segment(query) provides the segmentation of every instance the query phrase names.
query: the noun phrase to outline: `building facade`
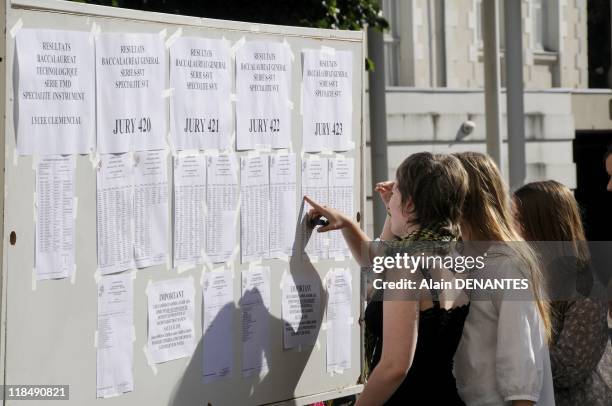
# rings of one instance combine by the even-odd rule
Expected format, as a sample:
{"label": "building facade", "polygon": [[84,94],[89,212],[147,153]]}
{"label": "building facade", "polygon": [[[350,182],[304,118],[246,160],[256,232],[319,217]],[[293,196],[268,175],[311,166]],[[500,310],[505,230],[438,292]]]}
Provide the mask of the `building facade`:
{"label": "building facade", "polygon": [[[481,8],[482,0],[383,0],[383,11],[391,27],[385,34],[385,58],[389,178],[393,178],[396,168],[406,156],[418,151],[451,152],[470,150],[485,152],[484,83]],[[600,115],[590,124],[593,113],[588,104],[607,109],[610,90],[588,90],[587,15],[587,0],[515,0],[522,2],[523,60],[527,181],[555,179],[572,188],[577,188],[573,148],[578,123],[589,128],[612,127],[608,114]],[[502,88],[505,84],[503,0],[499,0],[500,55]],[[474,132],[460,142],[454,142],[461,126],[467,119],[475,123]],[[505,94],[502,90],[502,137],[506,140]],[[372,215],[367,215],[367,228],[371,230]],[[504,141],[503,152],[507,158],[507,145]],[[370,173],[365,182],[369,190]]]}

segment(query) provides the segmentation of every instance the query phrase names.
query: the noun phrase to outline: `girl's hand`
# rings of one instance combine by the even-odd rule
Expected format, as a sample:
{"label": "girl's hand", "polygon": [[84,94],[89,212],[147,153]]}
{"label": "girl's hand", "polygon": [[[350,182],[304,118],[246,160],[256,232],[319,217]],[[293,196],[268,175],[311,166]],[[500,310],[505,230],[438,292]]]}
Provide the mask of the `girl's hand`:
{"label": "girl's hand", "polygon": [[395,181],[386,181],[384,182],[380,182],[376,184],[375,191],[378,192],[385,205],[386,208],[388,208],[390,199],[391,199],[393,187],[394,187]]}
{"label": "girl's hand", "polygon": [[304,195],[304,200],[312,207],[307,214],[309,222],[316,221],[321,217],[325,217],[328,220],[329,224],[318,228],[317,232],[325,232],[335,230],[339,230],[346,227],[351,221],[346,215],[335,209],[329,208],[325,206],[322,206],[312,200],[308,197]]}

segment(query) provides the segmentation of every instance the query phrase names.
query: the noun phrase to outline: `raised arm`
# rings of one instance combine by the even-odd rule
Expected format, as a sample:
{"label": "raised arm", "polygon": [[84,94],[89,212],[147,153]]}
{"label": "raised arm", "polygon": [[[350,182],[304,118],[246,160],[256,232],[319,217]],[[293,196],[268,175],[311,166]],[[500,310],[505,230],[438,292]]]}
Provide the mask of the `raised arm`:
{"label": "raised arm", "polygon": [[347,244],[355,260],[362,266],[367,266],[371,265],[373,254],[371,251],[371,239],[361,229],[358,224],[343,213],[335,209],[323,206],[314,201],[305,195],[304,199],[312,208],[308,214],[309,220],[314,221],[322,217],[326,218],[329,224],[318,228],[316,232],[326,232],[334,230],[341,230]]}

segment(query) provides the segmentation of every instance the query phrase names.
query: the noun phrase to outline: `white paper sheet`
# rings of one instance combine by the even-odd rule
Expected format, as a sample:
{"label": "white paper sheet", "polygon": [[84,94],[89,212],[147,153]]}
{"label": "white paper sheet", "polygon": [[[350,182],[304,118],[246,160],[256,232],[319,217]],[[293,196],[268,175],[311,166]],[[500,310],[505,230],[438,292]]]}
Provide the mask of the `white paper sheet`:
{"label": "white paper sheet", "polygon": [[97,397],[110,397],[134,390],[133,367],[133,282],[131,273],[123,273],[114,275],[102,276],[98,284],[97,329]]}
{"label": "white paper sheet", "polygon": [[[329,201],[328,180],[328,158],[320,158],[316,159],[304,159],[302,162],[302,194],[308,196],[320,205],[327,205]],[[325,259],[329,257],[329,237],[324,233],[319,233],[314,229],[306,246],[305,252],[310,258]],[[311,207],[305,202],[304,214],[306,216]]]}
{"label": "white paper sheet", "polygon": [[285,274],[282,284],[282,300],[283,338],[284,348],[289,349],[304,346],[311,346],[315,344],[321,324],[321,301],[320,282],[318,274],[314,271],[310,273],[290,274]]}
{"label": "white paper sheet", "polygon": [[252,266],[249,270],[242,271],[242,296],[240,304],[242,327],[242,376],[247,377],[257,374],[262,375],[268,372],[268,360],[266,354],[269,354],[270,348],[270,268],[262,266]]}
{"label": "white paper sheet", "polygon": [[[334,208],[345,214],[350,218],[354,218],[354,210],[353,206],[354,192],[354,158],[347,157],[342,159],[329,159],[329,206]],[[329,258],[344,258],[350,256],[350,250],[347,245],[341,231],[331,231],[330,235]]]}
{"label": "white paper sheet", "polygon": [[235,308],[233,290],[233,275],[232,270],[224,270],[204,273],[203,296],[203,341],[202,345],[203,353],[203,373],[202,377],[203,383],[210,383],[232,376],[233,356],[233,324]]}
{"label": "white paper sheet", "polygon": [[251,157],[241,156],[241,253],[242,263],[250,261],[269,257],[270,201],[269,164],[268,156],[255,156]]}
{"label": "white paper sheet", "polygon": [[207,187],[206,198],[207,205],[206,228],[206,254],[213,263],[229,261],[237,245],[237,237],[236,232],[238,216],[238,202],[239,194],[237,161],[234,155],[207,156]]}
{"label": "white paper sheet", "polygon": [[170,88],[174,89],[171,105],[171,130],[175,150],[194,149],[225,149],[230,147],[232,133],[231,78],[231,63],[229,41],[194,37],[180,37],[170,47]]}
{"label": "white paper sheet", "polygon": [[167,64],[164,45],[158,34],[129,34],[106,33],[98,35],[96,43],[97,123],[97,144],[99,153],[113,153],[162,149],[166,147],[167,122],[166,99],[161,97],[166,85],[166,70]]}
{"label": "white paper sheet", "polygon": [[133,181],[133,161],[130,154],[102,154],[97,169],[97,226],[98,266],[102,274],[118,272],[134,268],[133,233],[133,212],[134,204]]}
{"label": "white paper sheet", "polygon": [[351,330],[352,316],[351,309],[352,287],[352,277],[349,269],[336,268],[329,271],[326,282],[327,284],[328,302],[327,309],[327,373],[334,373],[341,372],[342,370],[351,368]]}
{"label": "white paper sheet", "polygon": [[152,151],[148,152],[134,152],[135,167],[134,174],[134,195],[135,227],[134,251],[136,267],[141,268],[165,263],[168,257],[168,237],[169,233],[168,208],[168,184],[167,153],[163,151]]}
{"label": "white paper sheet", "polygon": [[303,100],[302,98],[304,150],[308,152],[316,152],[324,150],[345,151],[351,149],[352,127],[352,85],[353,55],[351,51],[323,50],[308,49],[303,51]]}
{"label": "white paper sheet", "polygon": [[236,108],[237,150],[253,149],[261,147],[288,148],[290,143],[291,119],[290,105],[291,95],[291,78],[292,66],[290,49],[285,44],[276,42],[247,42],[236,50],[236,89],[237,97]]}
{"label": "white paper sheet", "polygon": [[297,211],[296,184],[297,178],[296,171],[296,157],[294,153],[284,155],[270,155],[270,162],[270,258],[281,258],[293,255],[293,246],[295,237],[297,222]]}
{"label": "white paper sheet", "polygon": [[206,163],[205,158],[202,154],[175,156],[174,159],[174,266],[186,266],[204,263],[205,233],[205,202],[206,180]]}
{"label": "white paper sheet", "polygon": [[179,278],[151,283],[146,290],[148,301],[148,339],[147,343],[149,354],[153,362],[160,363],[190,356],[194,349],[195,340],[194,321],[194,282],[192,277]]}
{"label": "white paper sheet", "polygon": [[42,157],[38,163],[36,173],[37,218],[36,229],[36,271],[38,280],[69,277],[74,270],[75,258],[74,195],[75,171],[75,156],[50,155]]}
{"label": "white paper sheet", "polygon": [[20,154],[61,154],[88,153],[94,148],[95,132],[95,82],[94,49],[88,42],[89,32],[28,29],[20,29],[16,37],[16,47],[18,63],[18,97],[17,148]]}

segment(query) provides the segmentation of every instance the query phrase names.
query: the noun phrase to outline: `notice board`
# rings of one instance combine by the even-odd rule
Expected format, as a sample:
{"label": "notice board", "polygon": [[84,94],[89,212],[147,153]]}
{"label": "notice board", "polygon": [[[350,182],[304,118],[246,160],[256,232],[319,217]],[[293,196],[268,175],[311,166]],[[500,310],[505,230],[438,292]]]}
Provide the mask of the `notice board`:
{"label": "notice board", "polygon": [[[93,37],[110,33],[146,33],[158,35],[166,43],[182,37],[201,37],[227,40],[232,47],[251,41],[265,41],[283,44],[292,52],[290,92],[290,127],[285,129],[290,141],[288,150],[296,155],[296,213],[301,211],[302,186],[300,170],[307,160],[351,158],[354,162],[353,213],[364,225],[364,162],[365,138],[363,128],[364,74],[364,33],[356,32],[267,25],[215,20],[106,7],[56,0],[3,0],[1,15],[4,26],[4,39],[0,46],[0,66],[4,130],[2,136],[5,152],[0,158],[4,172],[0,180],[4,188],[3,211],[2,278],[0,367],[5,385],[69,385],[69,399],[59,403],[77,405],[99,404],[118,405],[190,405],[305,404],[359,392],[362,387],[357,382],[361,369],[362,330],[358,322],[363,301],[360,267],[349,257],[324,259],[302,255],[300,246],[291,258],[261,260],[256,264],[270,268],[269,344],[266,356],[269,370],[266,374],[243,377],[241,373],[242,349],[240,300],[241,294],[241,273],[253,265],[235,255],[232,265],[235,306],[231,314],[234,333],[232,338],[233,368],[230,377],[211,383],[202,383],[202,273],[212,272],[207,266],[201,265],[178,274],[176,268],[167,263],[133,271],[133,390],[115,397],[96,398],[96,347],[99,343],[97,320],[98,267],[96,208],[96,147],[91,153],[74,153],[75,177],[74,270],[68,278],[37,280],[35,269],[36,235],[36,166],[42,157],[36,154],[19,154],[17,150],[18,86],[16,39],[20,30],[37,29],[81,31]],[[347,147],[339,152],[333,148],[312,152],[303,145],[303,51],[308,49],[330,52],[349,51],[352,55],[351,100],[351,119]],[[153,365],[143,349],[147,344],[147,287],[152,283],[179,277],[192,277],[195,290],[195,347],[191,356]],[[309,271],[319,276],[322,300],[320,323],[315,344],[284,350],[281,287],[283,275]],[[339,373],[328,373],[326,366],[326,275],[337,268],[351,269],[350,367]],[[274,155],[278,152],[273,145],[262,148],[236,149],[236,100],[232,100],[232,138],[230,147],[237,158]],[[162,114],[166,115],[167,133],[171,131],[169,101],[172,94],[166,69],[166,103]],[[167,154],[168,194],[172,196],[173,150]],[[236,98],[236,69],[232,58],[231,98]],[[168,239],[168,252],[172,253],[172,235]],[[235,232],[240,236],[241,226],[238,220]],[[172,223],[172,202],[170,198],[169,217]],[[320,131],[340,131],[337,126]],[[170,51],[165,46],[165,62]]]}

